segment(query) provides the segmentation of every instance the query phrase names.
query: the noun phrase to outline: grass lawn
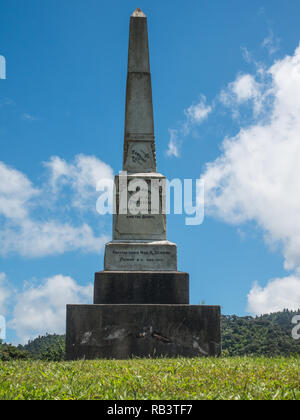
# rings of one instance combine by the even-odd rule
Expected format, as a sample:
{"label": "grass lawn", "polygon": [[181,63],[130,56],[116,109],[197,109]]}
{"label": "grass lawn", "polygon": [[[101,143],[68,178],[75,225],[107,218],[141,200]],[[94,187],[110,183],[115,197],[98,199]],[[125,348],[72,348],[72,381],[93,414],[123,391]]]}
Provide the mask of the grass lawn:
{"label": "grass lawn", "polygon": [[4,400],[13,399],[35,400],[40,399],[104,399],[111,400],[132,399],[160,399],[165,400],[172,399],[176,400],[193,399],[237,399],[300,400],[300,358],[221,358],[219,359],[170,359],[115,361],[87,361],[54,363],[33,361],[0,362],[0,399]]}

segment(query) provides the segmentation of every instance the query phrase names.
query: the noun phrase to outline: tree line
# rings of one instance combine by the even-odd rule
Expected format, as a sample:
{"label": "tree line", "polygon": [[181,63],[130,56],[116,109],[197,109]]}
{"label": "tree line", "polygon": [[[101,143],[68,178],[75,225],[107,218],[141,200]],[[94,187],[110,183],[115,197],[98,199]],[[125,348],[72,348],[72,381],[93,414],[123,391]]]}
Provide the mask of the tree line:
{"label": "tree line", "polygon": [[[283,356],[300,355],[300,339],[296,340],[292,337],[292,330],[294,326],[292,323],[293,316],[300,315],[300,311],[294,311],[284,310],[284,311],[256,317],[239,317],[234,315],[226,316],[222,315],[222,341],[223,355],[231,357],[236,356],[264,356],[268,357]],[[61,361],[65,359],[65,335],[48,334],[45,336],[40,336],[30,341],[25,345],[14,346],[0,342],[0,360],[7,361],[15,359],[24,360],[28,360]]]}

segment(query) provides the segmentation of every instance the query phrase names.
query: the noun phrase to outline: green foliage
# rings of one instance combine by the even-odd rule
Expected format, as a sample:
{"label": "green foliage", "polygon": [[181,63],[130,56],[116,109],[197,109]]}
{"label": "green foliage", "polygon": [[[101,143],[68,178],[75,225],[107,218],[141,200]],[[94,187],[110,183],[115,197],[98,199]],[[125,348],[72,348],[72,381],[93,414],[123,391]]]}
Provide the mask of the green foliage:
{"label": "green foliage", "polygon": [[24,350],[20,347],[16,347],[8,344],[3,344],[0,339],[0,361],[22,360],[28,360],[30,357],[30,353]]}
{"label": "green foliage", "polygon": [[43,337],[39,337],[32,341],[29,341],[28,344],[24,346],[20,345],[16,347],[9,344],[2,344],[0,339],[0,360],[4,361],[17,360],[26,360],[31,359],[57,362],[65,360],[65,336],[55,335],[47,335]]}
{"label": "green foliage", "polygon": [[299,380],[300,372],[300,358],[258,358],[244,357],[240,358],[198,359],[137,359],[126,361],[86,361],[53,363],[37,361],[27,361],[0,362],[0,400],[65,400],[69,399],[90,400],[119,400],[123,399],[134,400],[145,399],[158,400],[300,400]]}
{"label": "green foliage", "polygon": [[40,336],[34,340],[27,342],[29,343],[23,347],[31,354],[32,358],[46,361],[50,361],[57,362],[65,360],[65,336],[56,335],[56,334],[52,335],[46,334],[48,335],[42,337]]}
{"label": "green foliage", "polygon": [[65,360],[65,345],[61,344],[62,343],[57,343],[56,345],[49,348],[45,351],[41,353],[40,359],[44,361],[48,361],[59,362]]}
{"label": "green foliage", "polygon": [[294,326],[291,321],[295,315],[300,314],[300,311],[296,312],[285,310],[285,311],[254,318],[250,317],[222,316],[222,347],[228,356],[239,356],[250,355],[274,357],[275,356],[288,356],[300,354],[300,340],[293,339],[291,333]]}

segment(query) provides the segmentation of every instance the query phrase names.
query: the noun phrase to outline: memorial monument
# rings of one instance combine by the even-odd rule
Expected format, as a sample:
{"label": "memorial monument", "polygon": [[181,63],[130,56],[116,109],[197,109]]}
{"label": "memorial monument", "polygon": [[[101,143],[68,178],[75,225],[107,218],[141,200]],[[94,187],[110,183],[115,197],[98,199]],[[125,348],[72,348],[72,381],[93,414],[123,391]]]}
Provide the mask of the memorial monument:
{"label": "memorial monument", "polygon": [[[220,306],[189,306],[189,274],[177,271],[177,246],[167,241],[166,219],[165,208],[166,203],[165,186],[165,177],[157,172],[150,65],[149,58],[147,19],[141,10],[137,9],[130,18],[130,27],[126,99],[123,171],[115,177],[115,206],[113,220],[113,240],[105,246],[104,271],[95,273],[94,296],[94,305],[67,305],[67,316],[66,352],[68,360],[103,358],[157,357],[162,356],[172,357],[219,356],[221,351]],[[139,205],[140,211],[132,211],[129,203],[140,193]]]}

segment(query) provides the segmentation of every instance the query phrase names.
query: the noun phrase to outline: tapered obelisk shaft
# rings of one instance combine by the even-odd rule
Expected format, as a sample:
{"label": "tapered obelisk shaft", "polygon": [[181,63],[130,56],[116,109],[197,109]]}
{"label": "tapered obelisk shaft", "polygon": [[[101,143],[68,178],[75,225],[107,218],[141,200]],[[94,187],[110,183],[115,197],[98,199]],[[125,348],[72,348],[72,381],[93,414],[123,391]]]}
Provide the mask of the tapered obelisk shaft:
{"label": "tapered obelisk shaft", "polygon": [[124,160],[123,169],[131,173],[152,172],[156,172],[155,140],[154,135],[153,109],[151,80],[149,56],[147,18],[141,10],[137,9],[131,17],[130,22],[129,48],[128,57],[128,68],[126,98],[125,127],[124,152]]}

